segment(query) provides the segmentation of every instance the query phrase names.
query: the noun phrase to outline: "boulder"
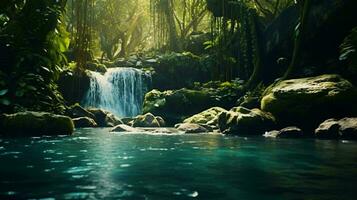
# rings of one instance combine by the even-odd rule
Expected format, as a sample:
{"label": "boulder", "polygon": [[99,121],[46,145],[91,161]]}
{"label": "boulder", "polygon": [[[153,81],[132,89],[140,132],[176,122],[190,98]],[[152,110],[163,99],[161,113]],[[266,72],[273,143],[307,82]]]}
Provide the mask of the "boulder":
{"label": "boulder", "polygon": [[356,111],[356,106],[354,105],[357,99],[357,95],[356,88],[348,81],[342,78],[340,75],[324,75],[313,77],[287,80],[278,82],[270,86],[264,93],[261,103],[261,109],[274,115],[279,123],[283,126],[292,124],[301,127],[305,130],[312,130],[323,120],[332,117],[336,117],[349,115],[353,115]]}
{"label": "boulder", "polygon": [[166,126],[166,122],[165,121],[162,117],[158,116],[155,117],[158,122],[159,122],[160,126],[161,127],[165,127]]}
{"label": "boulder", "polygon": [[87,118],[95,119],[95,116],[91,113],[82,107],[78,104],[75,104],[71,106],[66,110],[66,115],[72,118],[89,117]]}
{"label": "boulder", "polygon": [[145,113],[147,114],[137,116],[134,120],[133,123],[133,127],[160,127],[160,123],[154,115],[150,113]]}
{"label": "boulder", "polygon": [[117,125],[123,124],[123,122],[113,114],[108,112],[107,111],[107,115],[105,119],[107,126],[112,127],[116,126]]}
{"label": "boulder", "polygon": [[221,112],[228,111],[223,108],[219,107],[213,107],[209,109],[201,112],[188,118],[183,121],[185,123],[191,123],[202,124],[206,124],[209,122],[210,122],[216,118]]}
{"label": "boulder", "polygon": [[80,118],[76,118],[72,119],[76,128],[92,127],[96,127],[98,126],[96,122],[91,118],[87,117],[78,117]]}
{"label": "boulder", "polygon": [[279,131],[275,130],[267,132],[263,135],[266,137],[281,138],[303,138],[304,136],[303,132],[300,128],[296,127],[292,126],[294,127],[287,127]]}
{"label": "boulder", "polygon": [[177,123],[181,122],[186,118],[193,115],[203,111],[204,110],[212,107],[219,104],[219,99],[218,101],[216,97],[211,91],[197,90],[191,90],[183,88],[179,90],[172,90],[161,92],[157,90],[153,90],[146,94],[143,106],[143,113],[151,113],[158,116],[162,116],[166,121],[167,125],[173,125]]}
{"label": "boulder", "polygon": [[76,104],[77,102],[81,102],[85,96],[90,86],[90,76],[88,72],[88,71],[77,73],[70,71],[67,70],[63,72],[60,75],[58,82],[58,88],[61,93],[66,101],[67,102],[68,102],[70,106],[72,104]]}
{"label": "boulder", "polygon": [[44,112],[34,112],[26,111],[28,112],[23,112],[12,114],[5,114],[1,115],[0,120],[0,132],[5,135],[12,136],[31,136],[54,135],[71,135],[74,130],[74,125],[72,119],[66,116],[58,115],[53,114]]}
{"label": "boulder", "polygon": [[130,117],[124,117],[126,118],[121,118],[121,120],[124,124],[129,125],[129,123],[133,121],[135,119]]}
{"label": "boulder", "polygon": [[183,124],[179,124],[175,125],[175,129],[176,128],[180,131],[184,132],[185,133],[206,133],[210,131],[208,130],[202,126],[198,124],[190,123],[181,123]]}
{"label": "boulder", "polygon": [[124,124],[121,124],[116,126],[110,131],[113,132],[140,132],[140,130]]}
{"label": "boulder", "polygon": [[270,113],[264,112],[258,109],[252,109],[252,110],[242,107],[236,107],[229,111],[225,111],[221,113],[218,117],[218,125],[221,132],[225,134],[246,135],[262,135],[266,130],[270,130],[275,124],[275,119]]}
{"label": "boulder", "polygon": [[121,120],[111,113],[107,111],[101,109],[95,108],[88,108],[87,110],[94,115],[94,118],[99,127],[113,127],[120,124],[124,124],[123,123]]}
{"label": "boulder", "polygon": [[344,118],[340,120],[334,119],[329,119],[320,124],[318,128],[315,130],[315,134],[317,138],[324,139],[339,139],[356,140],[357,138],[357,118]]}

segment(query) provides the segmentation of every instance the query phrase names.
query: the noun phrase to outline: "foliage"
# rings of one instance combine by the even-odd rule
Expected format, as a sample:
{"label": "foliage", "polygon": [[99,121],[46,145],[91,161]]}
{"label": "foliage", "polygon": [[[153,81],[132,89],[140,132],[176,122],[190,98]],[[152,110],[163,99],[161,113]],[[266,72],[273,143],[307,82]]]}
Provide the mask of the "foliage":
{"label": "foliage", "polygon": [[2,91],[0,98],[0,110],[10,112],[15,109],[23,109],[20,107],[25,107],[34,110],[46,110],[59,112],[63,109],[62,105],[63,101],[61,96],[58,92],[54,83],[62,69],[63,65],[67,62],[63,52],[67,49],[69,42],[68,35],[63,27],[62,15],[64,11],[64,1],[51,2],[53,1],[38,0],[40,1],[6,1],[4,6],[0,9],[0,65],[1,65],[0,72],[1,79],[0,84],[0,91]]}
{"label": "foliage", "polygon": [[154,39],[157,47],[166,50],[177,51],[181,51],[182,49],[186,49],[187,41],[190,35],[197,32],[207,29],[207,17],[206,2],[202,0],[152,0],[150,1],[154,33]]}
{"label": "foliage", "polygon": [[344,60],[348,62],[349,65],[355,67],[353,68],[357,68],[357,27],[355,27],[351,32],[344,40],[340,47],[340,60]]}

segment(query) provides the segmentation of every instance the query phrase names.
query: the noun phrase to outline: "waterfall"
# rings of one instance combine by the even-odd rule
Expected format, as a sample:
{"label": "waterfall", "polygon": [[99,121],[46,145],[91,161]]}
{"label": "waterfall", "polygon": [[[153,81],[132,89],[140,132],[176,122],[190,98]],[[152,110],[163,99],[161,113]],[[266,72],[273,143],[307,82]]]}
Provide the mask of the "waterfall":
{"label": "waterfall", "polygon": [[110,68],[104,75],[100,73],[91,71],[90,80],[90,86],[86,95],[82,103],[86,107],[94,107],[103,109],[111,112],[116,115],[120,117],[132,117],[137,115],[142,112],[142,107],[143,99],[145,94],[148,90],[148,86],[147,82],[149,75],[140,70],[133,68]]}

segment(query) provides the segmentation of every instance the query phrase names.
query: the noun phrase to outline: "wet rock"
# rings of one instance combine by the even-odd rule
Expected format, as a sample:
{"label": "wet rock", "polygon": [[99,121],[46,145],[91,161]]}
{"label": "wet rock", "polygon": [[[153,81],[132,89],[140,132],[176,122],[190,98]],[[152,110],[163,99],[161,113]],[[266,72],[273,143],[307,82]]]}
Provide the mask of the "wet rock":
{"label": "wet rock", "polygon": [[110,131],[113,132],[140,132],[140,130],[139,129],[123,124],[121,124],[116,126]]}
{"label": "wet rock", "polygon": [[267,132],[263,135],[266,137],[281,138],[302,138],[304,137],[304,133],[303,132],[300,128],[292,126],[293,127],[287,127],[279,131],[275,130]]}
{"label": "wet rock", "polygon": [[252,109],[252,110],[242,107],[236,107],[228,111],[222,112],[218,117],[218,125],[221,132],[225,134],[246,135],[261,135],[267,130],[271,129],[275,124],[275,119],[270,113],[264,112],[258,109]]}
{"label": "wet rock", "polygon": [[160,127],[160,123],[154,115],[150,113],[145,113],[147,114],[137,116],[134,120],[133,123],[133,127]]}
{"label": "wet rock", "polygon": [[261,106],[262,110],[273,114],[281,125],[286,125],[293,124],[308,130],[313,130],[323,120],[333,116],[343,116],[356,114],[357,89],[349,82],[338,75],[321,75],[321,76],[281,81],[274,84],[268,87],[261,102]]}
{"label": "wet rock", "polygon": [[190,123],[184,123],[180,124],[174,125],[176,126],[174,127],[181,131],[185,133],[206,133],[210,131],[208,130],[202,126],[198,124]]}
{"label": "wet rock", "polygon": [[357,140],[357,118],[344,118],[340,120],[334,119],[329,119],[320,124],[318,128],[315,130],[315,134],[317,138],[324,139],[342,139],[353,140]]}
{"label": "wet rock", "polygon": [[76,118],[72,119],[76,128],[92,127],[96,127],[98,126],[96,122],[91,118],[87,117],[78,117],[80,118]]}
{"label": "wet rock", "polygon": [[53,114],[44,112],[31,112],[23,112],[12,114],[5,114],[1,115],[0,120],[0,132],[5,135],[12,136],[31,136],[54,135],[71,135],[74,130],[74,125],[72,119],[66,116],[58,115]]}
{"label": "wet rock", "polygon": [[281,131],[275,130],[273,130],[271,131],[264,132],[266,133],[262,136],[269,138],[277,138],[280,132]]}

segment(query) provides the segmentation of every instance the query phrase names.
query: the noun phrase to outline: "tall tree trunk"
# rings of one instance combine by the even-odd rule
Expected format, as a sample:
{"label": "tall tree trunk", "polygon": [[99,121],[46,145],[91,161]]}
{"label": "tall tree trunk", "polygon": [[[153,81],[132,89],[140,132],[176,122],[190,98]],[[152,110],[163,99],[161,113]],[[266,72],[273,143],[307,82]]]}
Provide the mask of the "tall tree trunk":
{"label": "tall tree trunk", "polygon": [[295,40],[295,45],[293,53],[291,62],[286,72],[283,77],[283,79],[293,78],[292,77],[297,68],[301,53],[301,46],[303,42],[307,24],[308,20],[309,13],[311,5],[311,0],[304,0],[300,3],[302,3],[301,8],[299,32]]}
{"label": "tall tree trunk", "polygon": [[169,49],[173,51],[180,51],[181,49],[179,41],[179,39],[175,22],[174,12],[173,8],[173,4],[172,0],[167,0],[167,1],[165,4],[165,11],[166,19],[168,24],[169,38]]}

